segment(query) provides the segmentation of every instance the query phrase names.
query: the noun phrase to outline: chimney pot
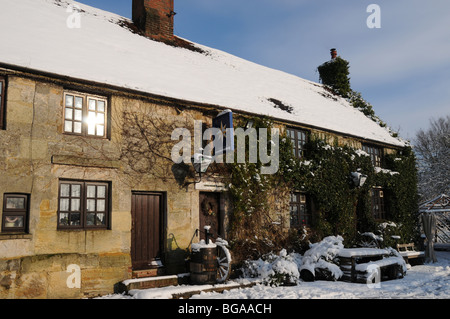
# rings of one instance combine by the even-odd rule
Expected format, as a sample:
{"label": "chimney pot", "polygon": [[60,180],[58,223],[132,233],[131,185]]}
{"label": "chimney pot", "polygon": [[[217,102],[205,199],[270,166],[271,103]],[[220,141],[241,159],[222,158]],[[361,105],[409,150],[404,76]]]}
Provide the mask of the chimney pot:
{"label": "chimney pot", "polygon": [[336,48],[332,48],[330,51],[331,57],[333,59],[335,59],[337,56],[337,52]]}

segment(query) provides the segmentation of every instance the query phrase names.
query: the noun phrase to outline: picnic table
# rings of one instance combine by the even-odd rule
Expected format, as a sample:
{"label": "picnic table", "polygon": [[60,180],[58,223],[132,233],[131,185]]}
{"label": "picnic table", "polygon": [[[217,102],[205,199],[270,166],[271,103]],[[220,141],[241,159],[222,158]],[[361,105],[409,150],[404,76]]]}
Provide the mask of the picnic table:
{"label": "picnic table", "polygon": [[390,250],[374,248],[345,248],[340,250],[337,256],[343,275],[342,280],[352,282],[367,283],[369,278],[372,274],[371,270],[378,268],[381,272],[380,276],[381,280],[397,279],[403,277],[405,270],[403,267],[404,262],[402,257],[394,256],[390,256]]}

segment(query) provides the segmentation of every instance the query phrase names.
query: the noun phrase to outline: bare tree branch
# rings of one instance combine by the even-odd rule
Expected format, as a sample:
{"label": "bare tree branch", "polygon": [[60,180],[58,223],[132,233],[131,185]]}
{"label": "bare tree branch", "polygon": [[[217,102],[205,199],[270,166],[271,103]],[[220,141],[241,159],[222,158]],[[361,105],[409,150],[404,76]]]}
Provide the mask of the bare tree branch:
{"label": "bare tree branch", "polygon": [[423,199],[430,199],[441,194],[449,194],[450,189],[450,116],[430,120],[430,127],[427,131],[421,130],[416,134],[415,148],[415,152],[417,156],[419,176],[419,190]]}

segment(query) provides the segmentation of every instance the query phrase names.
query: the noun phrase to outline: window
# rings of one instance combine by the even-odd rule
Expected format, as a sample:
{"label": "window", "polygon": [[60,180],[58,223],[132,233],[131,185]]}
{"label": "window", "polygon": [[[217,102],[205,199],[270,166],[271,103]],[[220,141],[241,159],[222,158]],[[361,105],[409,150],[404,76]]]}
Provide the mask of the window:
{"label": "window", "polygon": [[109,183],[80,181],[60,181],[59,190],[58,229],[90,229],[100,228],[107,229],[109,222]]}
{"label": "window", "polygon": [[5,125],[4,121],[5,113],[5,105],[6,101],[5,97],[6,89],[6,82],[5,78],[1,77],[0,78],[0,129],[4,129]]}
{"label": "window", "polygon": [[305,194],[295,192],[291,193],[290,208],[290,228],[298,228],[304,226],[310,226],[312,221],[312,215],[308,207],[307,202],[307,198]]}
{"label": "window", "polygon": [[83,94],[66,92],[64,95],[64,133],[71,134],[95,137],[106,138],[107,128],[107,98],[103,97],[93,96]]}
{"label": "window", "polygon": [[372,162],[375,167],[381,167],[382,161],[382,150],[381,148],[369,145],[363,145],[363,151],[367,153],[370,157]]}
{"label": "window", "polygon": [[23,194],[5,194],[3,202],[2,227],[2,232],[20,232],[22,233],[27,231],[28,222],[29,202],[29,195]]}
{"label": "window", "polygon": [[301,158],[304,154],[305,150],[305,144],[307,143],[308,139],[308,131],[295,129],[291,128],[287,128],[287,134],[289,138],[290,138],[293,145],[293,153],[297,158]]}
{"label": "window", "polygon": [[371,190],[372,206],[372,210],[374,218],[378,220],[381,219],[386,219],[385,202],[384,203],[385,195],[383,189],[379,188],[374,188]]}

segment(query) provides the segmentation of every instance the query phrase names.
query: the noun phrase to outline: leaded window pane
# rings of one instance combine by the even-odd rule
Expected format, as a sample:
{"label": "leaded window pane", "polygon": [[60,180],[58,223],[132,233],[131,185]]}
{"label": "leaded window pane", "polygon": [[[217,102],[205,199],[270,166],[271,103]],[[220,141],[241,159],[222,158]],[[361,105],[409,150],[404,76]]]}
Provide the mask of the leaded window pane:
{"label": "leaded window pane", "polygon": [[60,200],[60,211],[69,211],[70,204],[70,200],[67,198],[63,198],[61,199]]}
{"label": "leaded window pane", "polygon": [[72,189],[71,193],[72,197],[81,197],[81,185],[74,184],[73,186],[72,184]]}
{"label": "leaded window pane", "polygon": [[19,197],[18,198],[12,197],[8,197],[6,201],[6,208],[9,209],[25,209],[25,198]]}
{"label": "leaded window pane", "polygon": [[78,121],[82,121],[83,117],[83,115],[82,110],[75,110],[74,120]]}
{"label": "leaded window pane", "polygon": [[106,196],[106,186],[97,186],[97,198],[105,198]]}
{"label": "leaded window pane", "polygon": [[96,109],[96,100],[92,99],[89,99],[89,110],[95,111]]}
{"label": "leaded window pane", "polygon": [[82,132],[82,123],[80,122],[75,122],[74,125],[74,131],[73,129],[74,133],[76,133],[81,134]]}
{"label": "leaded window pane", "polygon": [[69,108],[66,108],[65,111],[65,119],[70,120],[74,119],[73,118],[73,109]]}
{"label": "leaded window pane", "polygon": [[93,199],[88,199],[87,202],[87,211],[90,212],[95,212],[96,210],[96,201]]}
{"label": "leaded window pane", "polygon": [[103,101],[98,101],[97,104],[97,111],[100,112],[105,112],[105,102]]}
{"label": "leaded window pane", "polygon": [[60,189],[60,196],[63,197],[69,197],[70,191],[70,184],[61,184]]}
{"label": "leaded window pane", "polygon": [[71,211],[80,211],[80,199],[72,199],[71,202]]}
{"label": "leaded window pane", "polygon": [[97,200],[97,211],[102,212],[106,210],[106,204],[105,200]]}
{"label": "leaded window pane", "polygon": [[72,108],[74,104],[73,102],[74,100],[74,96],[70,95],[66,95],[65,101],[65,105],[66,107],[70,107]]}
{"label": "leaded window pane", "polygon": [[79,226],[81,223],[81,214],[79,213],[71,213],[70,216],[70,225],[73,226]]}
{"label": "leaded window pane", "polygon": [[92,185],[88,185],[87,188],[87,197],[90,198],[95,198],[96,196],[96,186]]}
{"label": "leaded window pane", "polygon": [[83,105],[83,98],[79,97],[76,97],[75,100],[75,108],[80,109],[82,109]]}
{"label": "leaded window pane", "polygon": [[73,126],[73,122],[71,121],[65,121],[65,132],[72,132]]}

